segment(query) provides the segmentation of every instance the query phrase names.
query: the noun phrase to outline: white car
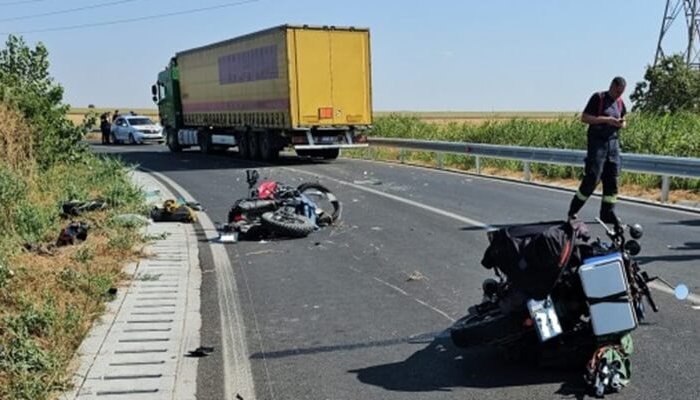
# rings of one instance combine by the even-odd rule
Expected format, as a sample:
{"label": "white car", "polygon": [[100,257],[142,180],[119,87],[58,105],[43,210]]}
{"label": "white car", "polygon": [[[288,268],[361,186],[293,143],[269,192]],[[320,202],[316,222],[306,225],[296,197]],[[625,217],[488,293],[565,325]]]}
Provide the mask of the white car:
{"label": "white car", "polygon": [[118,116],[111,126],[110,139],[111,143],[119,143],[140,144],[150,142],[164,143],[163,128],[160,124],[154,123],[148,116],[132,115],[126,116]]}

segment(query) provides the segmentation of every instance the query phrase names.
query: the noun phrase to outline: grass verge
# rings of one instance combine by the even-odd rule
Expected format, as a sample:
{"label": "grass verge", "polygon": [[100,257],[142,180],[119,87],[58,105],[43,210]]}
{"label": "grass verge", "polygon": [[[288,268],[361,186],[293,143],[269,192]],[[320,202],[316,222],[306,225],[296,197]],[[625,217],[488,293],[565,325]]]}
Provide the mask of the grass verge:
{"label": "grass verge", "polygon": [[[139,256],[138,244],[144,242],[136,227],[118,225],[113,217],[122,213],[146,213],[144,201],[139,189],[130,182],[127,168],[116,160],[85,153],[69,162],[56,164],[40,169],[27,154],[31,154],[31,143],[7,145],[9,136],[0,135],[0,151],[7,156],[0,159],[0,284],[0,399],[12,400],[49,398],[68,387],[70,380],[69,365],[74,353],[96,318],[102,313],[111,288],[117,287],[124,278],[121,272],[124,263]],[[85,214],[74,219],[90,223],[91,228],[86,241],[77,245],[53,249],[49,245],[55,242],[62,227],[69,222],[60,217],[60,203],[73,199],[86,200],[102,198],[109,204],[109,210]],[[33,243],[43,250],[30,252],[23,248],[26,243]]]}

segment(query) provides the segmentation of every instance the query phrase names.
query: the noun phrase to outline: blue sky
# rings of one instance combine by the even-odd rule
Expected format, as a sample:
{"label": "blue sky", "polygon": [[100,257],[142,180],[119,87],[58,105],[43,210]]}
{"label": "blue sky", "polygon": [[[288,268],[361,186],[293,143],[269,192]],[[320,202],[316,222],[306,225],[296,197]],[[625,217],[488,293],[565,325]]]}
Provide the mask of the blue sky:
{"label": "blue sky", "polygon": [[[568,111],[581,109],[592,92],[606,88],[612,76],[621,75],[629,80],[628,95],[654,57],[665,0],[599,0],[577,1],[551,0],[458,0],[404,1],[260,0],[256,2],[207,12],[76,30],[23,34],[28,43],[43,42],[50,48],[52,75],[66,88],[65,100],[73,106],[84,107],[91,103],[99,107],[153,107],[150,98],[150,84],[175,52],[286,23],[370,27],[372,37],[373,98],[375,110],[464,111]],[[21,0],[0,0],[0,40],[4,41],[7,33],[134,18],[234,2],[226,0],[134,0],[103,8],[31,19],[6,21],[10,18],[112,2],[116,0],[37,0],[11,5]],[[667,47],[681,52],[683,45],[683,21],[679,21]]]}

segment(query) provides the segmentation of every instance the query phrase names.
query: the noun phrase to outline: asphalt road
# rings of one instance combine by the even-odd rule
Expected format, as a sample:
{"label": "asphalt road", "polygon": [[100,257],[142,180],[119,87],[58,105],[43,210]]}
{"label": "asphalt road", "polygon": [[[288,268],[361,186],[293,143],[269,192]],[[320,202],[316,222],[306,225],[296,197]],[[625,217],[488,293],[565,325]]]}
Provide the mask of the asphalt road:
{"label": "asphalt road", "polygon": [[[479,265],[487,243],[483,227],[563,218],[572,193],[454,173],[394,165],[341,159],[330,163],[314,163],[284,157],[279,166],[259,168],[262,177],[293,184],[317,180],[332,189],[344,204],[342,224],[302,239],[264,243],[242,242],[227,247],[238,285],[256,391],[258,399],[512,399],[583,398],[580,374],[508,364],[489,348],[466,352],[453,347],[443,332],[473,304],[481,299],[481,282],[491,274]],[[632,384],[614,399],[700,399],[699,310],[657,290],[654,295],[661,309],[634,332],[635,352],[632,358]],[[170,177],[203,204],[212,220],[224,221],[232,201],[246,195],[245,170],[260,165],[237,159],[234,155],[206,156],[197,152],[169,153],[160,146],[112,147],[94,146],[98,152],[109,152]],[[672,283],[685,282],[694,293],[700,293],[700,215],[624,202],[619,205],[619,214],[625,222],[639,222],[645,229],[640,259],[649,273],[660,275]],[[203,261],[203,339],[216,348],[218,321],[216,286],[205,254]],[[220,398],[220,359],[214,355],[200,364],[198,391],[200,398]],[[597,214],[598,201],[593,198],[581,213],[589,221]]]}

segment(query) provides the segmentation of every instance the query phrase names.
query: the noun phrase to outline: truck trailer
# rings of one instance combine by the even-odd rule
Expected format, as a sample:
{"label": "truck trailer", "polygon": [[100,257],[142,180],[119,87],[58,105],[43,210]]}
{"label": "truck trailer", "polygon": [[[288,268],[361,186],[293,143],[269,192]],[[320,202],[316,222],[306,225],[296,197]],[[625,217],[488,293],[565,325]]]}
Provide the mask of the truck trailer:
{"label": "truck trailer", "polygon": [[337,158],[341,149],[367,147],[366,133],[372,123],[370,46],[368,29],[349,27],[283,25],[216,43],[180,52],[173,57],[166,68],[158,74],[157,83],[152,86],[152,92],[166,136],[166,144],[173,153],[196,145],[204,153],[223,151],[236,146],[240,156],[247,159],[274,160],[285,147],[293,147],[298,155],[328,159]]}

